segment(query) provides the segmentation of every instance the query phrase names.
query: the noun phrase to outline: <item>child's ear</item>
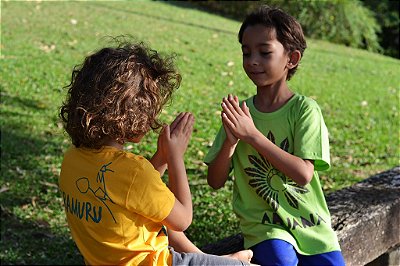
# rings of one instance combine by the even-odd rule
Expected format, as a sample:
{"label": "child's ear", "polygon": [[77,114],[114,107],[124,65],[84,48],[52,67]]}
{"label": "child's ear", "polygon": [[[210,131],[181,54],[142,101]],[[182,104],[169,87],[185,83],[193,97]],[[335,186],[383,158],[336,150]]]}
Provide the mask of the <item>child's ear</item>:
{"label": "child's ear", "polygon": [[291,69],[295,67],[299,64],[301,58],[301,54],[300,51],[296,50],[290,53],[289,54],[289,59],[287,65],[288,68]]}

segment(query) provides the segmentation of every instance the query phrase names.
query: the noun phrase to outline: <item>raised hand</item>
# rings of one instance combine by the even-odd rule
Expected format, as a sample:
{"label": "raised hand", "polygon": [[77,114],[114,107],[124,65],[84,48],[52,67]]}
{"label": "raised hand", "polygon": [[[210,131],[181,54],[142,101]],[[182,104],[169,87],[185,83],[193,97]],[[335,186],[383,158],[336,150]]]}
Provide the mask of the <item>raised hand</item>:
{"label": "raised hand", "polygon": [[183,157],[188,145],[193,129],[194,122],[194,118],[192,114],[188,112],[184,112],[179,114],[171,124],[164,127],[160,135],[160,147],[166,157],[173,156],[178,156]]}
{"label": "raised hand", "polygon": [[161,134],[161,140],[163,151],[166,157],[168,168],[168,187],[175,196],[176,198],[175,204],[167,218],[164,219],[163,224],[172,230],[181,231],[186,230],[192,221],[192,205],[191,194],[185,167],[184,162],[184,154],[186,150],[193,130],[194,118],[191,113],[186,112],[178,115],[174,121],[169,125],[165,126]]}
{"label": "raised hand", "polygon": [[[228,95],[228,97],[223,99],[222,106],[223,111],[222,112],[222,120],[225,128],[229,129],[230,133],[235,137],[242,140],[247,141],[252,135],[258,131],[253,122],[249,109],[244,100],[241,107],[238,102],[237,96]],[[227,134],[228,137],[228,131]]]}
{"label": "raised hand", "polygon": [[[222,110],[221,113],[221,117],[223,126],[226,133],[227,139],[231,145],[236,145],[238,141],[238,139],[232,132],[228,126],[227,123],[224,122],[224,116],[226,116],[224,112],[224,110]],[[238,97],[234,95],[233,100],[238,103]],[[224,106],[224,101],[227,99],[225,98],[223,98],[221,105],[223,109]]]}

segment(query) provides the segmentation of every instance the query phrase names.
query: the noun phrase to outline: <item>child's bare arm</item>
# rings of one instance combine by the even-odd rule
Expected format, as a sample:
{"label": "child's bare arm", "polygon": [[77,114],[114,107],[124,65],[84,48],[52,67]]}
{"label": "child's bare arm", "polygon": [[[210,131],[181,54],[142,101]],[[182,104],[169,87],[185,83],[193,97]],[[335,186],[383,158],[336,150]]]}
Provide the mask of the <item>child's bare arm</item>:
{"label": "child's bare arm", "polygon": [[[226,133],[226,138],[218,154],[214,160],[208,165],[208,170],[207,179],[208,183],[212,188],[217,189],[223,187],[228,177],[229,173],[231,160],[237,144],[239,139],[233,134],[228,126],[223,122],[223,126]],[[238,98],[235,96],[234,100],[238,101]],[[223,112],[221,112],[221,117],[223,117]]]}
{"label": "child's bare arm", "polygon": [[235,149],[236,144],[231,144],[227,138],[224,142],[222,147],[215,159],[208,165],[208,170],[207,179],[208,183],[212,188],[217,189],[223,187],[228,178],[229,174],[230,166],[231,159]]}
{"label": "child's bare arm", "polygon": [[251,145],[271,163],[277,169],[289,177],[298,184],[303,186],[309,183],[313,177],[314,167],[313,161],[303,159],[293,155],[283,150],[274,144],[257,129],[254,124],[248,108],[244,101],[241,107],[232,97],[229,97],[223,101],[223,121],[230,129],[235,136]]}
{"label": "child's bare arm", "polygon": [[169,186],[170,190],[174,193],[176,200],[171,212],[163,222],[164,225],[173,230],[178,231],[183,231],[192,223],[192,200],[184,163],[184,155],[193,130],[194,118],[192,114],[188,113],[181,113],[170,126],[165,126],[162,133],[162,151],[165,155],[168,166]]}
{"label": "child's bare arm", "polygon": [[168,231],[168,235],[169,245],[173,247],[176,252],[195,253],[204,253],[190,241],[183,232],[174,231],[169,229]]}
{"label": "child's bare arm", "polygon": [[150,161],[154,167],[160,174],[160,176],[163,176],[164,173],[167,168],[167,163],[165,158],[162,154],[159,148],[158,148],[156,152],[150,160]]}

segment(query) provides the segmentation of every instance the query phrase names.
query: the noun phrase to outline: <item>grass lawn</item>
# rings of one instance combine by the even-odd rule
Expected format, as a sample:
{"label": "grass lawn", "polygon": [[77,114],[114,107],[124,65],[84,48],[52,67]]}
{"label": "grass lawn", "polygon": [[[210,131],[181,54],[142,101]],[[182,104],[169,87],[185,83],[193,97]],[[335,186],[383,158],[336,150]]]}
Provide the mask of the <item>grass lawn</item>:
{"label": "grass lawn", "polygon": [[[255,89],[242,70],[240,45],[237,41],[237,32],[241,23],[184,6],[167,2],[135,1],[131,2],[113,1],[68,2],[64,1],[1,1],[0,85],[1,95],[1,185],[0,189],[1,223],[0,264],[77,264],[83,262],[69,234],[57,185],[63,151],[68,147],[69,141],[58,119],[58,108],[66,95],[63,87],[69,83],[72,68],[81,62],[88,53],[108,44],[106,36],[130,35],[147,43],[156,50],[177,55],[176,62],[183,78],[181,87],[175,95],[172,104],[161,114],[167,123],[180,111],[191,111],[196,117],[195,130],[186,157],[186,163],[195,209],[193,225],[187,231],[188,236],[200,246],[237,232],[237,222],[230,205],[232,182],[228,181],[224,189],[213,191],[206,185],[206,168],[202,161],[209,148],[220,125],[220,100],[229,93],[237,94],[241,100],[255,93]],[[373,174],[399,165],[399,108],[400,60],[315,40],[308,40],[308,47],[298,71],[290,82],[291,89],[315,98],[322,109],[330,134],[332,169],[320,174],[326,193],[349,185]],[[125,149],[150,157],[156,148],[155,134],[151,133],[137,146],[127,145]]]}

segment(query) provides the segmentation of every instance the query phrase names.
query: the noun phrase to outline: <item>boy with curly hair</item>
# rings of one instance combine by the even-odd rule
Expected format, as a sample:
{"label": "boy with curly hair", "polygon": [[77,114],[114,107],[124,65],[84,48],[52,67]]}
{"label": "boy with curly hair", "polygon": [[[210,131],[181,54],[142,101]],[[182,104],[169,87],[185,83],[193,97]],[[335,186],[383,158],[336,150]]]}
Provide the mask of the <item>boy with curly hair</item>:
{"label": "boy with curly hair", "polygon": [[[247,265],[252,255],[250,250],[220,257],[202,253],[194,244],[187,239],[183,232],[192,223],[192,201],[183,158],[193,129],[194,117],[189,112],[180,113],[170,125],[163,125],[158,116],[171,97],[173,91],[179,87],[181,78],[174,68],[172,57],[163,58],[155,51],[148,48],[142,43],[122,43],[115,47],[106,47],[92,54],[85,59],[82,65],[74,68],[71,83],[67,86],[68,90],[67,98],[60,110],[60,116],[73,145],[65,152],[59,179],[59,187],[63,198],[68,224],[74,240],[84,258],[86,264],[107,265]],[[124,151],[123,146],[126,142],[137,143],[151,130],[156,130],[162,128],[158,141],[157,150],[152,158],[148,160],[142,156]],[[169,185],[163,184],[161,177],[167,168]]]}

